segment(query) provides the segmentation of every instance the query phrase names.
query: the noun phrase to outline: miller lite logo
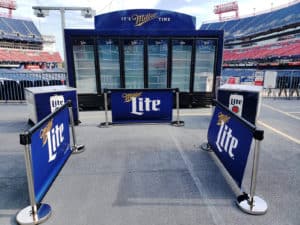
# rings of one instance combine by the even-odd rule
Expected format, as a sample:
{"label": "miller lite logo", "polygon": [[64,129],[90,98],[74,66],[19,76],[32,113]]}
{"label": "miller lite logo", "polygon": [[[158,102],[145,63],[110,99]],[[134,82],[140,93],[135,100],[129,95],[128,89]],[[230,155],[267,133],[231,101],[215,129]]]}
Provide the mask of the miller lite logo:
{"label": "miller lite logo", "polygon": [[64,130],[64,126],[62,122],[60,125],[56,124],[53,128],[53,119],[47,123],[47,124],[40,132],[40,139],[42,139],[42,142],[43,146],[47,144],[48,148],[48,161],[49,163],[54,160],[55,160],[56,156],[57,149],[58,149],[64,140],[63,132]]}
{"label": "miller lite logo", "polygon": [[218,115],[218,120],[217,125],[220,126],[217,137],[216,145],[219,152],[224,152],[228,153],[229,157],[234,160],[234,149],[236,149],[238,145],[238,139],[232,135],[232,130],[227,124],[227,123],[230,119],[230,117],[220,112]]}
{"label": "miller lite logo", "polygon": [[51,96],[50,99],[50,105],[51,113],[55,111],[56,109],[60,107],[65,103],[64,98],[64,96],[62,95],[53,95],[55,96]]}
{"label": "miller lite logo", "polygon": [[157,18],[157,13],[146,13],[148,14],[143,14],[139,15],[137,14],[132,16],[132,20],[135,21],[135,26],[137,27],[141,26],[150,21],[156,18]]}
{"label": "miller lite logo", "polygon": [[229,109],[233,112],[240,116],[242,116],[243,99],[243,95],[231,94],[229,100]]}
{"label": "miller lite logo", "polygon": [[131,112],[129,113],[140,116],[144,114],[144,112],[156,111],[160,111],[159,105],[160,107],[161,101],[158,99],[150,99],[149,97],[143,98],[142,96],[142,92],[137,92],[135,93],[125,93],[121,96],[124,98],[124,102],[127,103],[131,103]]}

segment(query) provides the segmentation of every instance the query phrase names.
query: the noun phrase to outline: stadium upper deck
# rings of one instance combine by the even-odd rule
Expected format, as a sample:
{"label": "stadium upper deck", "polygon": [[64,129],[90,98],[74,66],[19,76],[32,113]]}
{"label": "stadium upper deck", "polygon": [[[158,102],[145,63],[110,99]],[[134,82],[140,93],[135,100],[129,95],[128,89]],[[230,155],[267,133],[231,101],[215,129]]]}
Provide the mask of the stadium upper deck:
{"label": "stadium upper deck", "polygon": [[27,20],[23,20],[10,18],[0,17],[0,40],[22,41],[29,42],[38,43],[42,43],[42,37],[40,33],[32,21]]}
{"label": "stadium upper deck", "polygon": [[292,32],[299,31],[300,21],[300,2],[289,6],[273,11],[253,16],[232,20],[219,22],[202,24],[200,29],[205,30],[224,30],[225,41],[230,41],[238,39],[244,39],[245,37],[249,37],[261,35],[266,34],[272,32],[293,29],[297,28]]}
{"label": "stadium upper deck", "polygon": [[51,52],[43,50],[43,43],[44,41],[42,35],[32,21],[28,20],[11,18],[0,17],[0,67],[3,68],[30,68],[33,64],[37,68],[45,69],[46,68],[57,67],[59,63],[62,63],[62,60],[58,52]]}
{"label": "stadium upper deck", "polygon": [[281,68],[287,69],[298,68],[300,64],[300,13],[300,1],[294,1],[294,3],[282,8],[248,17],[226,21],[203,24],[200,29],[205,30],[224,30],[224,46],[224,67],[250,67],[255,68],[260,67],[276,69]]}

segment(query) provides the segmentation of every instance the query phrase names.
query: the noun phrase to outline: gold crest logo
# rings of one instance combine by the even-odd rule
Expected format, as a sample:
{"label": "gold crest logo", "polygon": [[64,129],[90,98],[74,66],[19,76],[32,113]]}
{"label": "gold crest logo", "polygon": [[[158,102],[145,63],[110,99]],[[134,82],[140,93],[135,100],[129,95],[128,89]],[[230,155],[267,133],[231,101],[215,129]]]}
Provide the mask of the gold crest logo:
{"label": "gold crest logo", "polygon": [[142,94],[142,92],[137,92],[135,93],[125,93],[121,96],[124,98],[124,102],[127,103],[128,103],[132,101],[132,98],[137,98],[141,96]]}
{"label": "gold crest logo", "polygon": [[51,128],[52,130],[53,123],[53,119],[51,119],[45,127],[41,130],[40,135],[41,140],[42,138],[43,146],[47,143],[48,138],[47,133],[50,132]]}
{"label": "gold crest logo", "polygon": [[136,27],[141,26],[150,21],[156,18],[157,18],[157,13],[147,13],[149,14],[145,14],[137,15],[137,14],[132,16],[132,20],[136,21],[135,22],[135,25]]}
{"label": "gold crest logo", "polygon": [[218,114],[218,120],[217,125],[220,126],[222,125],[222,121],[224,125],[226,123],[229,121],[230,117],[226,115],[221,112]]}

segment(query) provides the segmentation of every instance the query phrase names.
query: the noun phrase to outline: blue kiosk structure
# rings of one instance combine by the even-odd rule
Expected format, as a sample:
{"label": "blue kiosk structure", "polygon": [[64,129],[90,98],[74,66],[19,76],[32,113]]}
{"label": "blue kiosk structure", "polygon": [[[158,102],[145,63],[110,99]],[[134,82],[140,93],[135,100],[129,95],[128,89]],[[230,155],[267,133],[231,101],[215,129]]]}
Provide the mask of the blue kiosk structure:
{"label": "blue kiosk structure", "polygon": [[96,16],[94,17],[95,29],[65,29],[65,40],[67,52],[68,77],[70,86],[77,88],[79,108],[104,108],[103,90],[117,88],[139,89],[144,88],[180,88],[180,107],[206,106],[210,104],[215,92],[216,77],[220,76],[221,71],[223,47],[223,31],[196,30],[196,17],[185,14],[165,10],[147,9],[139,9],[137,10],[129,10],[117,11]]}

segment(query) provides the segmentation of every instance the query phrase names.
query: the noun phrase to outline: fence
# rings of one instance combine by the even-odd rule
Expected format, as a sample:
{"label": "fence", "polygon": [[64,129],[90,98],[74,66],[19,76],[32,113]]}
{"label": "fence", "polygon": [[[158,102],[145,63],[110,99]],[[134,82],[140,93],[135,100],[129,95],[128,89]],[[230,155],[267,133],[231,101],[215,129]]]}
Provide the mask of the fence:
{"label": "fence", "polygon": [[300,88],[300,70],[265,70],[243,69],[231,69],[227,68],[223,70],[221,79],[222,83],[242,84],[263,86],[262,96],[266,98],[275,98],[292,99],[296,99],[294,98],[300,99],[300,94],[299,96]]}
{"label": "fence", "polygon": [[27,87],[34,87],[58,85],[66,85],[66,74],[63,72],[35,72],[29,71],[31,72],[10,72],[0,73],[0,103],[14,101],[22,102],[25,101],[25,96],[24,89]]}
{"label": "fence", "polygon": [[299,90],[300,92],[300,74],[297,70],[298,73],[294,72],[290,72],[289,74],[285,74],[285,75],[278,73],[276,79],[275,83],[273,86],[269,86],[269,87],[265,85],[263,91],[263,97],[279,98],[290,99],[296,99],[294,98],[300,99]]}

